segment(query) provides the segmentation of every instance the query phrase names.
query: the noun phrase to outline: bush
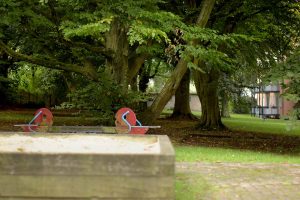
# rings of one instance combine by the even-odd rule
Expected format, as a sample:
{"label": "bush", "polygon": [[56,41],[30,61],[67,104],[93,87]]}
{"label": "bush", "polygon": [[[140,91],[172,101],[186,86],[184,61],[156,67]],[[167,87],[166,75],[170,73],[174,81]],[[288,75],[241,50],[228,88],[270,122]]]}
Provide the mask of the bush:
{"label": "bush", "polygon": [[242,114],[250,114],[251,111],[252,101],[251,97],[247,96],[238,96],[234,98],[232,104],[232,109],[233,113]]}
{"label": "bush", "polygon": [[105,121],[114,121],[114,113],[119,109],[126,106],[131,108],[137,111],[141,107],[143,101],[144,103],[147,99],[147,96],[141,93],[132,91],[123,92],[121,87],[113,83],[106,75],[101,78],[101,82],[88,81],[83,84],[73,92],[68,95],[70,102],[65,102],[56,108],[87,110],[95,116],[101,118],[105,118]]}

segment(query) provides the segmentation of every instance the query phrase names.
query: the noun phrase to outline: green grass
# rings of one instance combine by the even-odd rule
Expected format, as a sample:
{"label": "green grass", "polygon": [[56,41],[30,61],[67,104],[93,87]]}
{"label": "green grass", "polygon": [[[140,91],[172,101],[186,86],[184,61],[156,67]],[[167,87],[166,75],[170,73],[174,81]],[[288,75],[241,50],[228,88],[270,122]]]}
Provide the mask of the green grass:
{"label": "green grass", "polygon": [[[71,113],[69,114],[64,115],[66,116],[56,116],[53,113],[54,117],[54,126],[57,125],[96,125],[100,123],[101,121],[100,119],[96,117],[74,116],[73,117]],[[0,114],[0,120],[2,123],[7,122],[12,122],[16,124],[19,123],[29,123],[32,119],[36,110],[32,109],[34,110],[16,111],[1,111]]]}
{"label": "green grass", "polygon": [[[222,118],[222,122],[230,129],[234,131],[258,132],[265,133],[283,134],[286,135],[299,135],[300,137],[300,120],[294,120],[272,119],[266,119],[264,120],[260,118],[250,116],[250,114],[232,114],[231,113],[230,118]],[[170,110],[164,110],[162,115],[169,115],[173,112]],[[192,113],[198,117],[202,116],[201,115],[201,112],[194,112]]]}
{"label": "green grass", "polygon": [[252,117],[249,115],[231,114],[231,118],[223,118],[222,120],[225,125],[232,130],[241,131],[259,132],[266,133],[270,133],[288,135],[300,135],[300,121],[298,120],[294,120],[272,119],[266,119],[264,120],[256,117]]}
{"label": "green grass", "polygon": [[176,161],[179,162],[230,162],[253,163],[295,163],[300,164],[300,156],[286,155],[281,155],[269,153],[242,150],[228,149],[218,148],[206,147],[184,146],[175,146],[176,156]]}
{"label": "green grass", "polygon": [[0,120],[3,121],[27,121],[32,119],[33,117],[34,111],[30,114],[26,112],[21,112],[5,111],[1,111],[0,114]]}

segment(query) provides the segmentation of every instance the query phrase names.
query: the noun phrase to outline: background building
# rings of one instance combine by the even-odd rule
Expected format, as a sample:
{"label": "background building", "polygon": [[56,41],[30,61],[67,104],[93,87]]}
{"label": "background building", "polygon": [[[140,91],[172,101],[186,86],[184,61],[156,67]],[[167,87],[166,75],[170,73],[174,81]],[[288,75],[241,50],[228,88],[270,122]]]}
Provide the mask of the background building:
{"label": "background building", "polygon": [[290,111],[292,111],[295,105],[296,104],[290,101],[289,101],[282,96],[283,91],[280,85],[278,84],[272,84],[265,86],[261,86],[255,89],[254,92],[254,96],[256,100],[256,105],[252,107],[251,114],[259,117],[266,118],[266,117],[271,118],[278,118],[283,117],[288,115]]}

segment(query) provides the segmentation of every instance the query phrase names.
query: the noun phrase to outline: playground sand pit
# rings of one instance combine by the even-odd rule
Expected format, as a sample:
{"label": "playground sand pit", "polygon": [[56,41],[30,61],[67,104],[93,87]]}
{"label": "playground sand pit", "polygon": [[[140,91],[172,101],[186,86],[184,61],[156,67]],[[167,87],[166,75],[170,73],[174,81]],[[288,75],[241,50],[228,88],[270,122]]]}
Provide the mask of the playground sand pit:
{"label": "playground sand pit", "polygon": [[119,154],[158,154],[160,151],[160,147],[156,137],[132,137],[104,136],[100,137],[96,135],[90,135],[85,137],[83,142],[82,135],[45,135],[41,136],[39,135],[33,136],[13,134],[13,135],[6,136],[0,135],[0,152],[10,152],[39,153],[76,153],[80,154],[88,153],[92,154],[96,153]]}
{"label": "playground sand pit", "polygon": [[147,136],[133,135],[83,134],[39,134],[29,135],[9,133],[1,133],[0,138],[0,198],[31,199],[147,199],[174,199],[174,150],[167,136],[145,135]]}

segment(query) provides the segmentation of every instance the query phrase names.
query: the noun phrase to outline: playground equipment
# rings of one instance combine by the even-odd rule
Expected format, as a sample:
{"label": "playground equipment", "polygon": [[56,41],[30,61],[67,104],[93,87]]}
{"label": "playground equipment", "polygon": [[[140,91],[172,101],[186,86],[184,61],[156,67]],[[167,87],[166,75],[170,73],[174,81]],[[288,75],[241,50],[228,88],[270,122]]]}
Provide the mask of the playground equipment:
{"label": "playground equipment", "polygon": [[51,112],[51,111],[46,108],[41,108],[36,111],[32,120],[27,124],[20,124],[14,125],[14,126],[22,128],[24,132],[47,132],[51,127],[53,123],[53,116]]}
{"label": "playground equipment", "polygon": [[115,116],[116,119],[115,122],[116,127],[90,126],[52,126],[53,122],[53,116],[50,110],[46,108],[41,108],[36,111],[34,116],[32,120],[28,124],[24,124],[14,125],[22,128],[24,132],[50,132],[73,133],[119,133],[140,134],[144,134],[151,128],[160,128],[160,126],[143,126],[140,121],[138,121],[134,112],[129,108],[122,108],[118,110]]}
{"label": "playground equipment", "polygon": [[150,128],[160,128],[160,126],[143,126],[140,121],[138,121],[134,112],[129,108],[122,108],[118,110],[115,116],[116,120],[115,122],[116,128],[117,133],[121,133],[138,134],[145,134],[149,129]]}

